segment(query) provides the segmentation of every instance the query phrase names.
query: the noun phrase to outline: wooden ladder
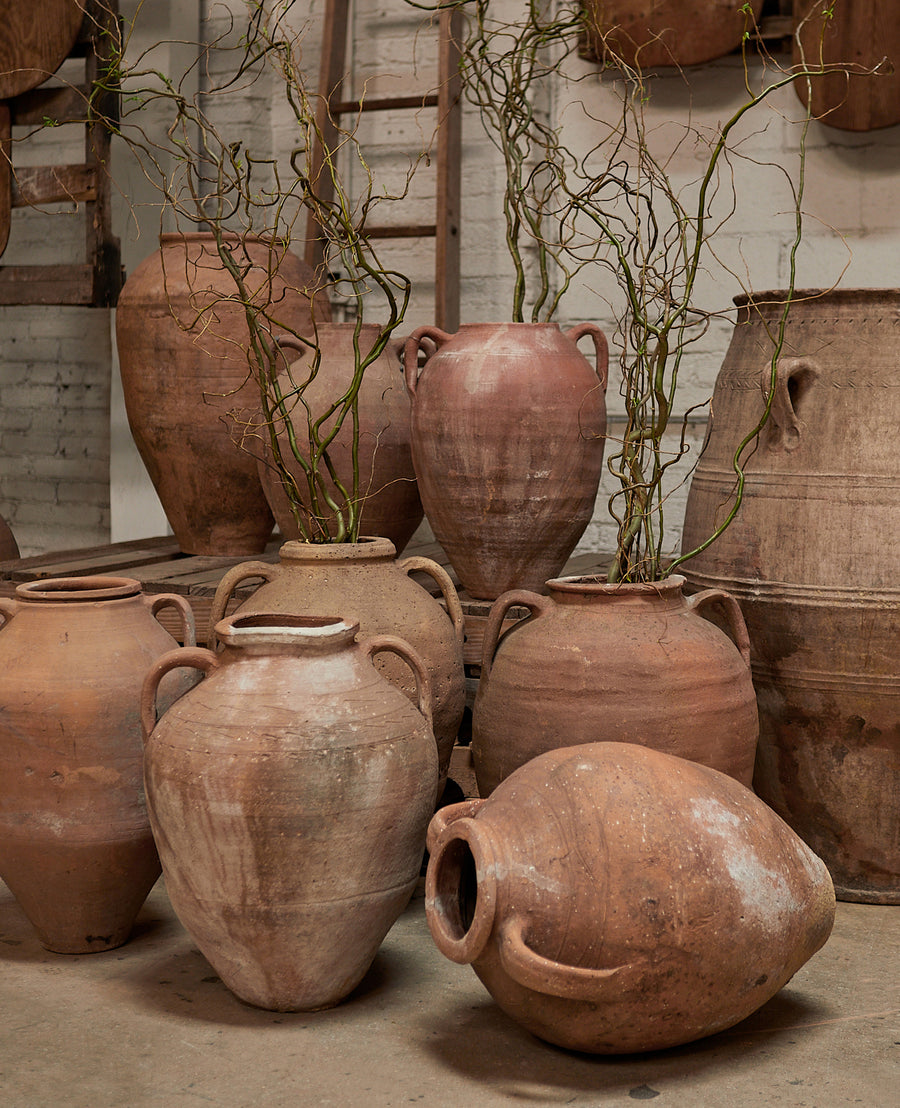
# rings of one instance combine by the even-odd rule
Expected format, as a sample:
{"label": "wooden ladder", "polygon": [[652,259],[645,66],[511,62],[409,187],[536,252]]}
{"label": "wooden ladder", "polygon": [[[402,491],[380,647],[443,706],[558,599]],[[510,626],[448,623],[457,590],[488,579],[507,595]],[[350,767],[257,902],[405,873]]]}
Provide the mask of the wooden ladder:
{"label": "wooden ladder", "polygon": [[[350,28],[350,0],[326,0],[319,84],[320,108],[318,121],[325,143],[331,146],[337,139],[336,121],[343,115],[364,111],[417,110],[428,106],[437,110],[436,181],[435,221],[429,224],[367,225],[367,234],[373,238],[433,238],[435,257],[435,325],[445,331],[455,332],[459,327],[461,107],[460,101],[459,50],[463,14],[457,9],[443,9],[439,16],[439,44],[437,92],[358,100],[342,99],[347,45]],[[307,231],[306,261],[315,268],[322,262],[324,245],[320,230],[310,215]],[[320,172],[324,154],[321,148],[313,151],[311,177],[322,184],[319,198],[328,203],[332,198]]]}

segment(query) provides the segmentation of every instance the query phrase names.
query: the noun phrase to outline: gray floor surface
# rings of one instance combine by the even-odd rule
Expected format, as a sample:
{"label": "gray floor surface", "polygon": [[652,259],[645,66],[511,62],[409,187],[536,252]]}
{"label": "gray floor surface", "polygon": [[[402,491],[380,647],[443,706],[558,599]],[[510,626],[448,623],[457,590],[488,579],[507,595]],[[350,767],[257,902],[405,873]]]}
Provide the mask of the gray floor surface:
{"label": "gray floor surface", "polygon": [[685,1047],[643,1056],[607,1058],[575,1054],[541,1043],[499,1011],[470,968],[450,963],[437,952],[428,935],[421,889],[388,936],[362,986],[338,1008],[315,1014],[279,1014],[257,1010],[238,1001],[218,979],[175,917],[160,880],[141,912],[131,942],[116,951],[82,957],[44,952],[9,891],[0,883],[0,1107],[5,1108],[203,1108],[281,1108],[424,1105],[436,1108],[557,1105],[606,1106],[653,1100],[660,1108],[739,1108],[775,1104],[786,1108],[891,1107],[900,1104],[900,908],[839,903],[835,930],[828,943],[773,1000],[735,1029]]}

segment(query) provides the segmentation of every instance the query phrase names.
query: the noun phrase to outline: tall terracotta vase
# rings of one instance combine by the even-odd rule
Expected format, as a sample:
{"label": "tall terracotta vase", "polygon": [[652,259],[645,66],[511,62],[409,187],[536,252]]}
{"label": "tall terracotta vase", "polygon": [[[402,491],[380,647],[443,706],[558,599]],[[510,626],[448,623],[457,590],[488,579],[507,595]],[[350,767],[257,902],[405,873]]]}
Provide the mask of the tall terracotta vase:
{"label": "tall terracotta vase", "polygon": [[[465,680],[462,657],[465,618],[455,589],[446,571],[432,560],[417,556],[398,560],[393,544],[385,538],[365,538],[356,543],[314,545],[290,541],[281,547],[278,565],[252,561],[231,568],[221,579],[211,606],[212,627],[226,615],[245,582],[258,580],[262,582],[253,594],[241,600],[238,610],[243,614],[263,612],[324,616],[339,613],[358,620],[363,634],[395,634],[407,641],[421,658],[429,671],[433,700],[433,724],[440,755],[440,777],[445,779],[465,706]],[[377,670],[414,700],[418,694],[409,666],[387,653],[376,658]],[[411,576],[420,573],[429,576],[440,590],[444,605]]]}
{"label": "tall terracotta vase", "polygon": [[[254,427],[258,403],[247,354],[249,339],[243,306],[237,299],[234,283],[221,262],[211,233],[162,234],[159,251],[143,261],[126,280],[116,310],[116,335],[126,410],[131,432],[181,549],[186,553],[238,556],[263,552],[274,522],[257,473],[258,429]],[[311,328],[310,292],[315,280],[312,270],[286,248],[251,236],[228,236],[239,260],[248,267],[244,279],[262,304],[276,304],[279,321],[303,333]],[[316,318],[326,318],[327,304],[316,299]]]}
{"label": "tall terracotta vase", "polygon": [[[582,55],[591,60],[603,61],[608,53],[603,39],[625,63],[645,70],[656,67],[697,65],[723,56],[738,48],[747,25],[744,12],[746,5],[738,0],[584,0],[585,16],[585,36],[581,50]],[[754,17],[759,17],[763,7],[763,0],[752,0],[751,6]]]}
{"label": "tall terracotta vase", "polygon": [[[794,87],[802,103],[809,104],[813,115],[827,126],[859,132],[900,124],[900,18],[895,0],[856,0],[836,5],[825,0],[794,0],[793,60],[795,64],[849,66],[850,74],[837,70],[794,82]],[[879,67],[876,73],[867,72]]]}
{"label": "tall terracotta vase", "polygon": [[[711,590],[687,599],[682,593],[683,577],[674,576],[657,583],[611,585],[596,576],[547,581],[548,596],[513,590],[493,603],[485,630],[482,671],[474,706],[472,751],[479,794],[486,797],[512,772],[531,759],[557,747],[604,741],[633,742],[709,766],[751,785],[758,728],[756,703],[750,675],[747,631],[735,600],[720,590]],[[532,615],[500,636],[505,616],[513,606],[526,606]],[[734,641],[704,617],[716,609],[724,610]]]}
{"label": "tall terracotta vase", "polygon": [[[428,674],[416,654],[396,636],[375,636],[356,644],[357,624],[340,620],[261,613],[224,620],[215,629],[224,651],[180,649],[164,656],[148,674],[142,698],[147,799],[168,890],[175,912],[226,985],[244,1001],[273,1010],[310,1010],[336,1004],[360,983],[385,935],[408,902],[420,871],[427,822],[435,806],[437,755],[431,724]],[[202,669],[205,678],[156,722],[154,699],[161,676],[183,665]],[[371,658],[384,650],[399,655],[415,673],[419,708],[377,673]]]}
{"label": "tall terracotta vase", "polygon": [[[360,534],[384,536],[400,551],[405,547],[424,517],[410,451],[410,401],[402,378],[402,343],[392,338],[381,355],[365,368],[357,405]],[[301,394],[286,401],[296,441],[305,461],[309,462],[308,425],[323,419],[319,434],[324,438],[334,426],[334,415],[324,418],[351,385],[355,366],[354,343],[363,357],[373,350],[381,328],[372,324],[336,323],[316,326],[319,363],[316,367],[309,348],[290,338],[281,337],[281,346],[304,355],[279,378],[284,394],[290,398],[294,389],[308,381]],[[278,472],[271,465],[271,452],[259,469],[263,487],[282,535],[290,541],[302,538]],[[344,489],[353,490],[353,419],[349,414],[328,450],[330,461]],[[287,427],[278,431],[282,454],[303,495],[307,486],[300,463],[293,457]],[[335,534],[334,518],[308,521],[311,533]],[[341,505],[344,499],[326,476],[327,487]]]}
{"label": "tall terracotta vase", "polygon": [[[475,598],[493,599],[513,587],[540,589],[544,581],[560,572],[591,519],[601,473],[606,422],[605,409],[608,357],[605,335],[593,324],[583,324],[563,333],[555,323],[466,324],[453,336],[433,327],[419,327],[407,341],[404,358],[407,384],[412,397],[412,453],[423,505],[434,534],[457,573],[464,590]],[[592,366],[574,344],[587,335],[596,349]]]}
{"label": "tall terracotta vase", "polygon": [[[695,587],[725,588],[738,599],[747,621],[761,721],[755,789],[828,863],[840,899],[900,903],[900,465],[895,441],[900,419],[900,291],[865,289],[801,294],[791,307],[769,424],[756,450],[747,458],[743,506],[734,522],[711,547],[685,563],[684,572]],[[732,457],[740,441],[761,415],[772,350],[770,337],[779,317],[784,293],[772,292],[739,299],[738,321],[715,387],[707,441],[688,496],[682,549],[693,550],[711,531],[733,491]]]}
{"label": "tall terracotta vase", "polygon": [[546,753],[514,772],[490,797],[439,810],[429,827],[426,914],[437,947],[453,962],[470,963],[501,1009],[537,1036],[570,1049],[607,1054],[665,1049],[735,1025],[770,999],[827,940],[834,922],[834,895],[826,867],[790,829],[745,787],[711,769],[632,744],[596,743]]}
{"label": "tall terracotta vase", "polygon": [[[138,582],[125,578],[89,577],[46,580],[17,586],[16,599],[0,599],[3,626],[0,630],[0,874],[33,924],[44,947],[60,953],[86,953],[114,948],[127,941],[134,919],[161,871],[144,803],[139,703],[143,678],[154,661],[178,644],[154,618],[165,607],[174,607],[181,616],[186,643],[194,643],[193,615],[185,599],[174,595],[143,596]],[[170,676],[160,696],[166,704],[188,687],[185,674]]]}

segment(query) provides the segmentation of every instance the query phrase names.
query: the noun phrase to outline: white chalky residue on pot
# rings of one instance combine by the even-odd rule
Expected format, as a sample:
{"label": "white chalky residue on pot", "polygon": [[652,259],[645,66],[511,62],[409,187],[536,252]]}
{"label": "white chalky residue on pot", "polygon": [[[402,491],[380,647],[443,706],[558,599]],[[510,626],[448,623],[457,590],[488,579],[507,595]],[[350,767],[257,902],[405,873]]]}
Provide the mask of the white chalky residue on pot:
{"label": "white chalky residue on pot", "polygon": [[691,812],[705,830],[723,840],[725,846],[724,857],[725,865],[741,897],[745,911],[753,914],[762,925],[778,930],[783,916],[798,913],[800,906],[783,876],[764,865],[750,844],[742,841],[741,826],[745,821],[711,797],[694,797],[691,801]]}
{"label": "white chalky residue on pot", "polygon": [[476,876],[479,884],[487,874],[492,875],[497,882],[501,883],[510,878],[527,881],[533,886],[551,894],[559,896],[566,894],[566,890],[563,883],[549,878],[531,863],[517,862],[509,864],[496,861],[487,867],[476,871]]}

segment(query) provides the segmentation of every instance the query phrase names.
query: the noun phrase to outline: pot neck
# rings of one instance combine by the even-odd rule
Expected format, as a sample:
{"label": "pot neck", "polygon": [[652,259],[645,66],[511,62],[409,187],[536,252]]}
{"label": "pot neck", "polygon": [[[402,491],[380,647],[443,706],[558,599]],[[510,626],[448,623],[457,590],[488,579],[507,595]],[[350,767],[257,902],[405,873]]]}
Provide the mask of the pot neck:
{"label": "pot neck", "polygon": [[660,581],[639,583],[608,583],[604,575],[586,575],[560,578],[548,581],[546,585],[549,594],[556,603],[564,605],[671,608],[680,607],[684,604],[683,587],[686,578],[677,574]]}

